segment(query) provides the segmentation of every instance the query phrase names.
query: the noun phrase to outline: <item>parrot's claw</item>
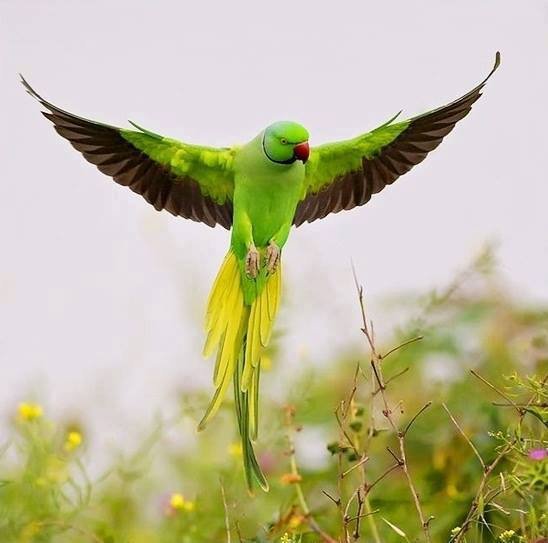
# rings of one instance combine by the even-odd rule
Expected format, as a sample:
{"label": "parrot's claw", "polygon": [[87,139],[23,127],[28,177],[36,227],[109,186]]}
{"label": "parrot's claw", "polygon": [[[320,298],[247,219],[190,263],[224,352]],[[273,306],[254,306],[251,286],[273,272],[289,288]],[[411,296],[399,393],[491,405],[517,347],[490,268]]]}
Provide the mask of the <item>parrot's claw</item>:
{"label": "parrot's claw", "polygon": [[246,275],[250,278],[255,279],[258,275],[260,263],[260,256],[258,251],[255,246],[251,246],[248,251],[245,262],[245,269]]}
{"label": "parrot's claw", "polygon": [[266,251],[265,263],[266,263],[268,273],[271,274],[275,272],[279,262],[280,258],[280,249],[278,245],[274,241],[270,241]]}

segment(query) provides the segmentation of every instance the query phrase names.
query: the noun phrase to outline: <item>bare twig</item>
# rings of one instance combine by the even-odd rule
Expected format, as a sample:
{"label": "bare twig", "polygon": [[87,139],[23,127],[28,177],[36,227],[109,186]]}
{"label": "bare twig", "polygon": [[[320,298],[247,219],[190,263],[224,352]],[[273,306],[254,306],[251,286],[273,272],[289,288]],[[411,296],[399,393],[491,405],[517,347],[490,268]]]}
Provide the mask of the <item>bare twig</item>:
{"label": "bare twig", "polygon": [[[354,279],[358,294],[358,298],[362,317],[362,331],[366,338],[371,352],[371,364],[372,372],[377,383],[384,407],[383,414],[388,421],[398,439],[401,459],[391,452],[398,464],[403,468],[412,497],[420,522],[426,543],[430,543],[431,539],[430,536],[429,523],[431,519],[426,519],[420,501],[419,496],[410,473],[406,456],[405,441],[406,434],[413,423],[420,414],[431,405],[431,402],[427,403],[411,420],[403,431],[399,429],[392,415],[392,410],[390,409],[386,393],[386,384],[383,379],[381,363],[382,359],[377,350],[375,345],[374,332],[373,327],[367,317],[364,300],[363,288],[358,282],[355,272],[354,273]],[[394,351],[388,351],[389,354]]]}
{"label": "bare twig", "polygon": [[325,490],[321,490],[322,493],[332,501],[338,507],[339,507],[341,502],[340,498],[336,499],[332,496],[326,491]]}
{"label": "bare twig", "polygon": [[353,465],[341,474],[341,478],[345,477],[355,469],[361,466],[370,459],[366,456],[363,456],[357,463]]}
{"label": "bare twig", "polygon": [[424,337],[422,336],[417,336],[415,337],[407,340],[403,342],[395,347],[391,349],[386,353],[381,356],[381,359],[385,359],[390,355],[408,345],[424,339]]}
{"label": "bare twig", "polygon": [[346,440],[348,444],[352,449],[356,456],[361,456],[359,452],[354,443],[354,440],[352,439],[347,431],[339,414],[339,411],[343,412],[345,410],[342,406],[342,401],[335,411],[335,416],[340,430],[342,434]]}
{"label": "bare twig", "polygon": [[285,410],[286,416],[286,422],[288,429],[287,439],[289,446],[289,453],[291,473],[295,476],[295,482],[294,484],[300,506],[309,526],[321,539],[324,543],[339,543],[322,529],[313,517],[303,492],[300,482],[301,477],[298,470],[295,453],[295,446],[293,438],[293,433],[295,430],[294,423],[295,409],[291,406],[287,406]]}
{"label": "bare twig", "polygon": [[396,469],[401,468],[402,464],[399,460],[398,462],[392,465],[383,472],[377,479],[367,486],[367,493],[369,493],[375,485],[385,478],[387,475]]}
{"label": "bare twig", "polygon": [[386,447],[387,450],[400,466],[401,466],[403,461],[389,448],[391,447]]}
{"label": "bare twig", "polygon": [[484,471],[486,470],[485,464],[480,454],[475,446],[471,440],[466,434],[452,414],[445,403],[441,403],[444,409],[458,430],[465,440],[469,445],[478,459]]}
{"label": "bare twig", "polygon": [[[397,378],[406,373],[411,368],[407,367],[397,373],[386,380],[384,384],[386,388],[386,386]],[[379,388],[378,388],[372,392],[373,396],[375,396],[379,393],[381,389]]]}
{"label": "bare twig", "polygon": [[428,408],[432,405],[432,401],[428,401],[416,414],[408,423],[402,433],[402,437],[405,437],[410,428],[417,418]]}
{"label": "bare twig", "polygon": [[227,543],[231,543],[230,521],[229,518],[228,507],[226,499],[225,491],[224,486],[221,479],[220,484],[221,492],[223,504],[225,515],[225,524],[227,536]]}
{"label": "bare twig", "polygon": [[[492,405],[498,407],[511,407],[515,408],[516,406],[519,407],[530,407],[530,404],[520,404],[516,403],[514,404],[495,402],[491,402]],[[535,407],[540,408],[544,408],[548,407],[548,403],[537,403],[536,402]]]}
{"label": "bare twig", "polygon": [[354,540],[358,540],[360,536],[360,527],[364,502],[364,499],[362,495],[361,488],[358,488],[357,497],[358,502],[357,513],[354,519],[349,519],[349,522],[355,519],[356,523],[353,535]]}
{"label": "bare twig", "polygon": [[514,407],[518,412],[518,414],[522,415],[524,411],[523,408],[519,407],[514,401],[503,392],[484,378],[475,371],[471,369],[470,373],[480,380],[489,387],[502,397]]}
{"label": "bare twig", "polygon": [[408,483],[415,505],[427,543],[430,543],[431,539],[430,540],[429,524],[430,518],[427,522],[425,518],[417,491],[411,476],[406,456],[405,444],[404,440],[405,436],[398,437],[401,457],[403,463],[402,466],[407,479]]}
{"label": "bare twig", "polygon": [[450,539],[450,543],[459,543],[466,533],[480,504],[480,499],[490,476],[498,464],[506,455],[511,449],[513,445],[513,442],[504,447],[503,449],[497,456],[493,462],[489,465],[486,468],[475,496],[467,515],[458,532]]}
{"label": "bare twig", "polygon": [[[458,532],[450,539],[450,543],[460,543],[464,537],[474,519],[489,478],[498,464],[512,449],[516,442],[516,438],[504,446],[495,459],[491,464],[487,465],[480,483],[467,515]],[[504,397],[517,411],[519,415],[518,422],[518,427],[520,427],[527,412],[527,408],[532,404],[537,394],[531,396],[524,408],[519,407],[509,398],[477,373],[471,370],[472,374],[486,384],[500,395]],[[547,375],[542,382],[545,383],[548,378]],[[492,499],[499,493],[495,493],[490,499]],[[490,503],[484,499],[483,502]]]}
{"label": "bare twig", "polygon": [[349,519],[349,522],[351,522],[360,518],[364,518],[377,513],[381,510],[380,509],[376,509],[362,514],[358,516],[353,517]]}
{"label": "bare twig", "polygon": [[359,362],[356,365],[356,367],[353,379],[353,385],[351,390],[347,399],[343,404],[343,410],[342,416],[343,414],[343,420],[347,418],[349,414],[349,410],[353,404],[354,399],[357,391],[358,385],[358,377],[361,372],[361,368]]}
{"label": "bare twig", "polygon": [[237,522],[236,520],[235,525],[236,532],[238,536],[238,541],[239,543],[243,543],[243,539],[238,520]]}

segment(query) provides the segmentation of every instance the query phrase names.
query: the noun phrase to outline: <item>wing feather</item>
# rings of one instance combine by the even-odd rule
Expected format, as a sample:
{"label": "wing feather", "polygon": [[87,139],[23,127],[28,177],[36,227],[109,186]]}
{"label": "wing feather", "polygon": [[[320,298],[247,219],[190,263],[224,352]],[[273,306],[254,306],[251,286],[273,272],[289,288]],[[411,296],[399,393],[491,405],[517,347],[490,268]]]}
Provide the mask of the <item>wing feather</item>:
{"label": "wing feather", "polygon": [[368,202],[372,195],[379,192],[426,158],[427,154],[437,148],[445,136],[451,132],[457,123],[469,113],[473,104],[480,98],[483,87],[500,64],[500,55],[497,51],[494,66],[486,78],[472,90],[449,104],[403,122],[394,122],[395,117],[375,130],[352,140],[323,145],[312,150],[310,160],[307,165],[304,194],[297,208],[293,222],[296,226],[322,218],[329,214],[363,205]]}
{"label": "wing feather", "polygon": [[40,102],[46,110],[41,113],[52,122],[57,133],[64,138],[92,164],[119,184],[127,186],[134,192],[142,196],[159,211],[164,209],[173,214],[212,226],[219,224],[228,229],[232,226],[232,202],[234,186],[232,164],[234,149],[216,149],[191,145],[162,137],[135,126],[139,131],[127,130],[88,120],[65,111],[45,100],[32,89],[25,79],[21,78],[28,93]]}

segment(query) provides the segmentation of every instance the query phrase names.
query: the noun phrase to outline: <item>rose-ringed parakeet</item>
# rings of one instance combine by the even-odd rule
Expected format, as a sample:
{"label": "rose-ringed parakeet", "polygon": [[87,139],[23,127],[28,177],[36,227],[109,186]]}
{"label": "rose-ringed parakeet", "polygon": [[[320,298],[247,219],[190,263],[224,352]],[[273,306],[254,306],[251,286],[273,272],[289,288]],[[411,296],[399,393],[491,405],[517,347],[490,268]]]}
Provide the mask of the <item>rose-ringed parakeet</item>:
{"label": "rose-ringed parakeet", "polygon": [[281,253],[292,227],[365,204],[370,198],[423,160],[470,110],[486,82],[499,65],[500,56],[497,52],[494,68],[481,83],[465,95],[447,105],[404,121],[393,118],[376,129],[352,139],[309,148],[307,129],[294,122],[277,122],[263,130],[247,144],[228,148],[214,148],[188,144],[158,135],[131,123],[136,129],[123,129],[78,117],[55,106],[41,97],[22,79],[26,89],[48,111],[42,112],[54,125],[55,130],[102,172],[141,195],[158,210],[164,209],[175,215],[201,222],[213,227],[217,224],[232,231],[230,247],[212,288],[207,305],[205,355],[217,354],[214,375],[215,393],[199,426],[202,430],[218,409],[231,382],[234,388],[235,407],[242,444],[244,470],[248,487],[252,488],[254,479],[265,491],[268,487],[251,444],[257,439],[259,380],[262,352],[268,346],[281,295]]}

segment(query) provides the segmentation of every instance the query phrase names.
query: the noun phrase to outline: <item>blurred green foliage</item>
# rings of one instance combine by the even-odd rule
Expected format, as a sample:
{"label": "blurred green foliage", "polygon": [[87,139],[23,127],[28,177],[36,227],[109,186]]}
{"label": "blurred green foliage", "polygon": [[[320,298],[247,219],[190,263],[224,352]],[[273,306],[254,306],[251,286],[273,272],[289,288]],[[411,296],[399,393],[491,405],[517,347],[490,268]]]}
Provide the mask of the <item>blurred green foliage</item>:
{"label": "blurred green foliage", "polygon": [[548,491],[547,426],[548,309],[510,298],[491,272],[491,261],[487,252],[445,289],[427,296],[399,298],[395,307],[414,316],[396,332],[390,344],[376,347],[381,354],[419,335],[423,337],[397,349],[378,362],[386,388],[381,394],[370,363],[371,355],[365,336],[363,350],[347,354],[321,370],[308,367],[290,381],[276,366],[277,352],[272,349],[273,366],[265,380],[278,384],[277,390],[263,393],[259,450],[261,463],[271,482],[271,492],[248,496],[244,486],[230,400],[207,431],[196,436],[193,430],[209,398],[203,393],[182,396],[180,413],[171,420],[160,421],[134,453],[113,459],[111,468],[93,480],[88,474],[88,442],[81,428],[54,422],[35,404],[14,405],[12,436],[0,450],[0,543],[92,542],[119,543],[268,542],[359,541],[389,542],[425,540],[427,536],[421,524],[401,462],[400,441],[384,413],[383,392],[395,427],[402,431],[427,402],[433,403],[414,420],[404,436],[407,463],[432,541],[488,541],[515,542],[538,541],[548,536]]}

